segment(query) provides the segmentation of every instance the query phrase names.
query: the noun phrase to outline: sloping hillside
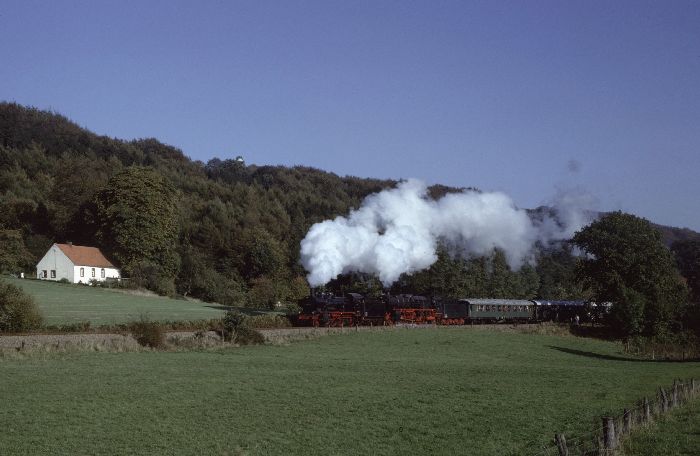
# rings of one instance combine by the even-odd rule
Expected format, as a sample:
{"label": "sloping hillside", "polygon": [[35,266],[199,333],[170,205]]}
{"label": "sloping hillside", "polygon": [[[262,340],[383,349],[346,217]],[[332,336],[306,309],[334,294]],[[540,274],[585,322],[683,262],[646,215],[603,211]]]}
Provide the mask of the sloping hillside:
{"label": "sloping hillside", "polygon": [[189,321],[222,318],[226,307],[194,300],[174,299],[158,296],[77,285],[26,279],[14,279],[5,277],[1,279],[19,287],[32,296],[40,309],[46,325],[65,325],[88,322],[93,326],[119,324],[137,321],[142,318],[154,321]]}

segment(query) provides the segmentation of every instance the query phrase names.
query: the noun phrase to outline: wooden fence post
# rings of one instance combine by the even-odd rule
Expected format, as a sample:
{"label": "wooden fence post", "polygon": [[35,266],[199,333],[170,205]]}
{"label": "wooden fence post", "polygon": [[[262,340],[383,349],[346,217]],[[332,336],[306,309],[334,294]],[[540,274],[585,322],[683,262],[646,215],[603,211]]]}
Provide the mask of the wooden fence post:
{"label": "wooden fence post", "polygon": [[651,420],[651,409],[649,401],[647,397],[646,398],[645,396],[643,405],[644,409],[643,416],[643,421],[646,422],[650,422]]}
{"label": "wooden fence post", "polygon": [[671,407],[674,408],[678,406],[678,382],[674,381],[671,393]]}
{"label": "wooden fence post", "polygon": [[559,456],[569,456],[568,448],[566,442],[566,440],[563,434],[555,434],[555,439],[557,446],[559,454]]}
{"label": "wooden fence post", "polygon": [[609,452],[615,449],[616,443],[614,421],[613,417],[602,417],[603,425],[603,438],[604,450]]}
{"label": "wooden fence post", "polygon": [[666,391],[661,386],[660,391],[661,412],[663,413],[667,412],[668,408],[668,397]]}
{"label": "wooden fence post", "polygon": [[696,388],[695,380],[693,377],[691,380],[691,389],[693,393],[695,392]]}
{"label": "wooden fence post", "polygon": [[623,418],[623,430],[622,432],[626,435],[630,433],[631,432],[632,424],[632,415],[630,410],[626,409],[624,409]]}
{"label": "wooden fence post", "polygon": [[673,388],[671,390],[671,407],[669,408],[676,408],[678,405],[678,382],[674,380],[673,384]]}

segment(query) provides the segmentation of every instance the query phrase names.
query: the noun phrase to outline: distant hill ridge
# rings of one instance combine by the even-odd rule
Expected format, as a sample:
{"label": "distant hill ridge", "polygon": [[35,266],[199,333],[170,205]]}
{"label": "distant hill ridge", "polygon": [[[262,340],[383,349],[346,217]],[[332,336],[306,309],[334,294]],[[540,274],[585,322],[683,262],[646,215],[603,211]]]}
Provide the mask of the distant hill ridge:
{"label": "distant hill ridge", "polygon": [[[38,145],[50,156],[59,157],[67,153],[81,156],[92,155],[105,159],[115,157],[125,166],[137,164],[149,166],[164,167],[171,169],[179,166],[178,173],[202,174],[206,170],[223,180],[227,180],[227,167],[233,167],[232,160],[222,160],[214,158],[206,165],[199,161],[192,160],[179,149],[161,142],[154,138],[126,140],[97,135],[73,122],[59,113],[41,110],[9,102],[0,102],[0,144],[7,148],[23,149]],[[325,175],[333,179],[346,179],[354,182],[363,181],[370,184],[354,196],[363,197],[372,192],[395,185],[395,180],[363,179],[352,176],[340,178],[334,173],[303,166],[288,168],[281,166],[260,166],[252,165],[247,167],[253,169],[248,183],[261,183],[270,187],[276,178],[284,186],[291,183],[279,173],[285,169],[310,173],[311,177]],[[700,239],[700,233],[687,228],[672,227],[651,222],[653,226],[661,232],[667,244],[679,240]],[[436,197],[462,189],[438,184],[431,187],[430,192],[431,196]],[[214,173],[212,168],[218,165],[221,169]]]}

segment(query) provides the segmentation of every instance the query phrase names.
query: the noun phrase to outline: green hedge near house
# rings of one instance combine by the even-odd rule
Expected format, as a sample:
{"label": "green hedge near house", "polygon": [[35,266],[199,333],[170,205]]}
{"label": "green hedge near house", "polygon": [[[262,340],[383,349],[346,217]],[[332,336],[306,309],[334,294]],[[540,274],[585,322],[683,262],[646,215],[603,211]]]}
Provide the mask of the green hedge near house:
{"label": "green hedge near house", "polygon": [[33,298],[18,287],[12,284],[0,281],[0,332],[23,332],[39,328],[42,324],[43,319],[40,311]]}

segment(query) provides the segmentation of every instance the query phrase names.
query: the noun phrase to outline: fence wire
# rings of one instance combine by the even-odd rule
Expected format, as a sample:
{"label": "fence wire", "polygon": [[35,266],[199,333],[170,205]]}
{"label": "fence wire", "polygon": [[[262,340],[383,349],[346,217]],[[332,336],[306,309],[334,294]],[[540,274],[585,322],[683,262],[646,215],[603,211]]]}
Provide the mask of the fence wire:
{"label": "fence wire", "polygon": [[560,450],[559,443],[554,439],[549,442],[541,444],[541,450],[531,456],[560,456],[566,454],[570,456],[602,456],[615,454],[621,442],[630,432],[639,427],[647,424],[678,406],[682,405],[697,395],[700,385],[692,379],[685,382],[676,379],[670,389],[659,388],[657,395],[650,399],[639,400],[636,405],[615,415],[607,415],[602,421],[610,420],[612,424],[612,434],[607,437],[613,441],[607,442],[613,448],[606,448],[606,429],[605,424],[585,434],[569,437],[562,436],[565,440],[565,449]]}

